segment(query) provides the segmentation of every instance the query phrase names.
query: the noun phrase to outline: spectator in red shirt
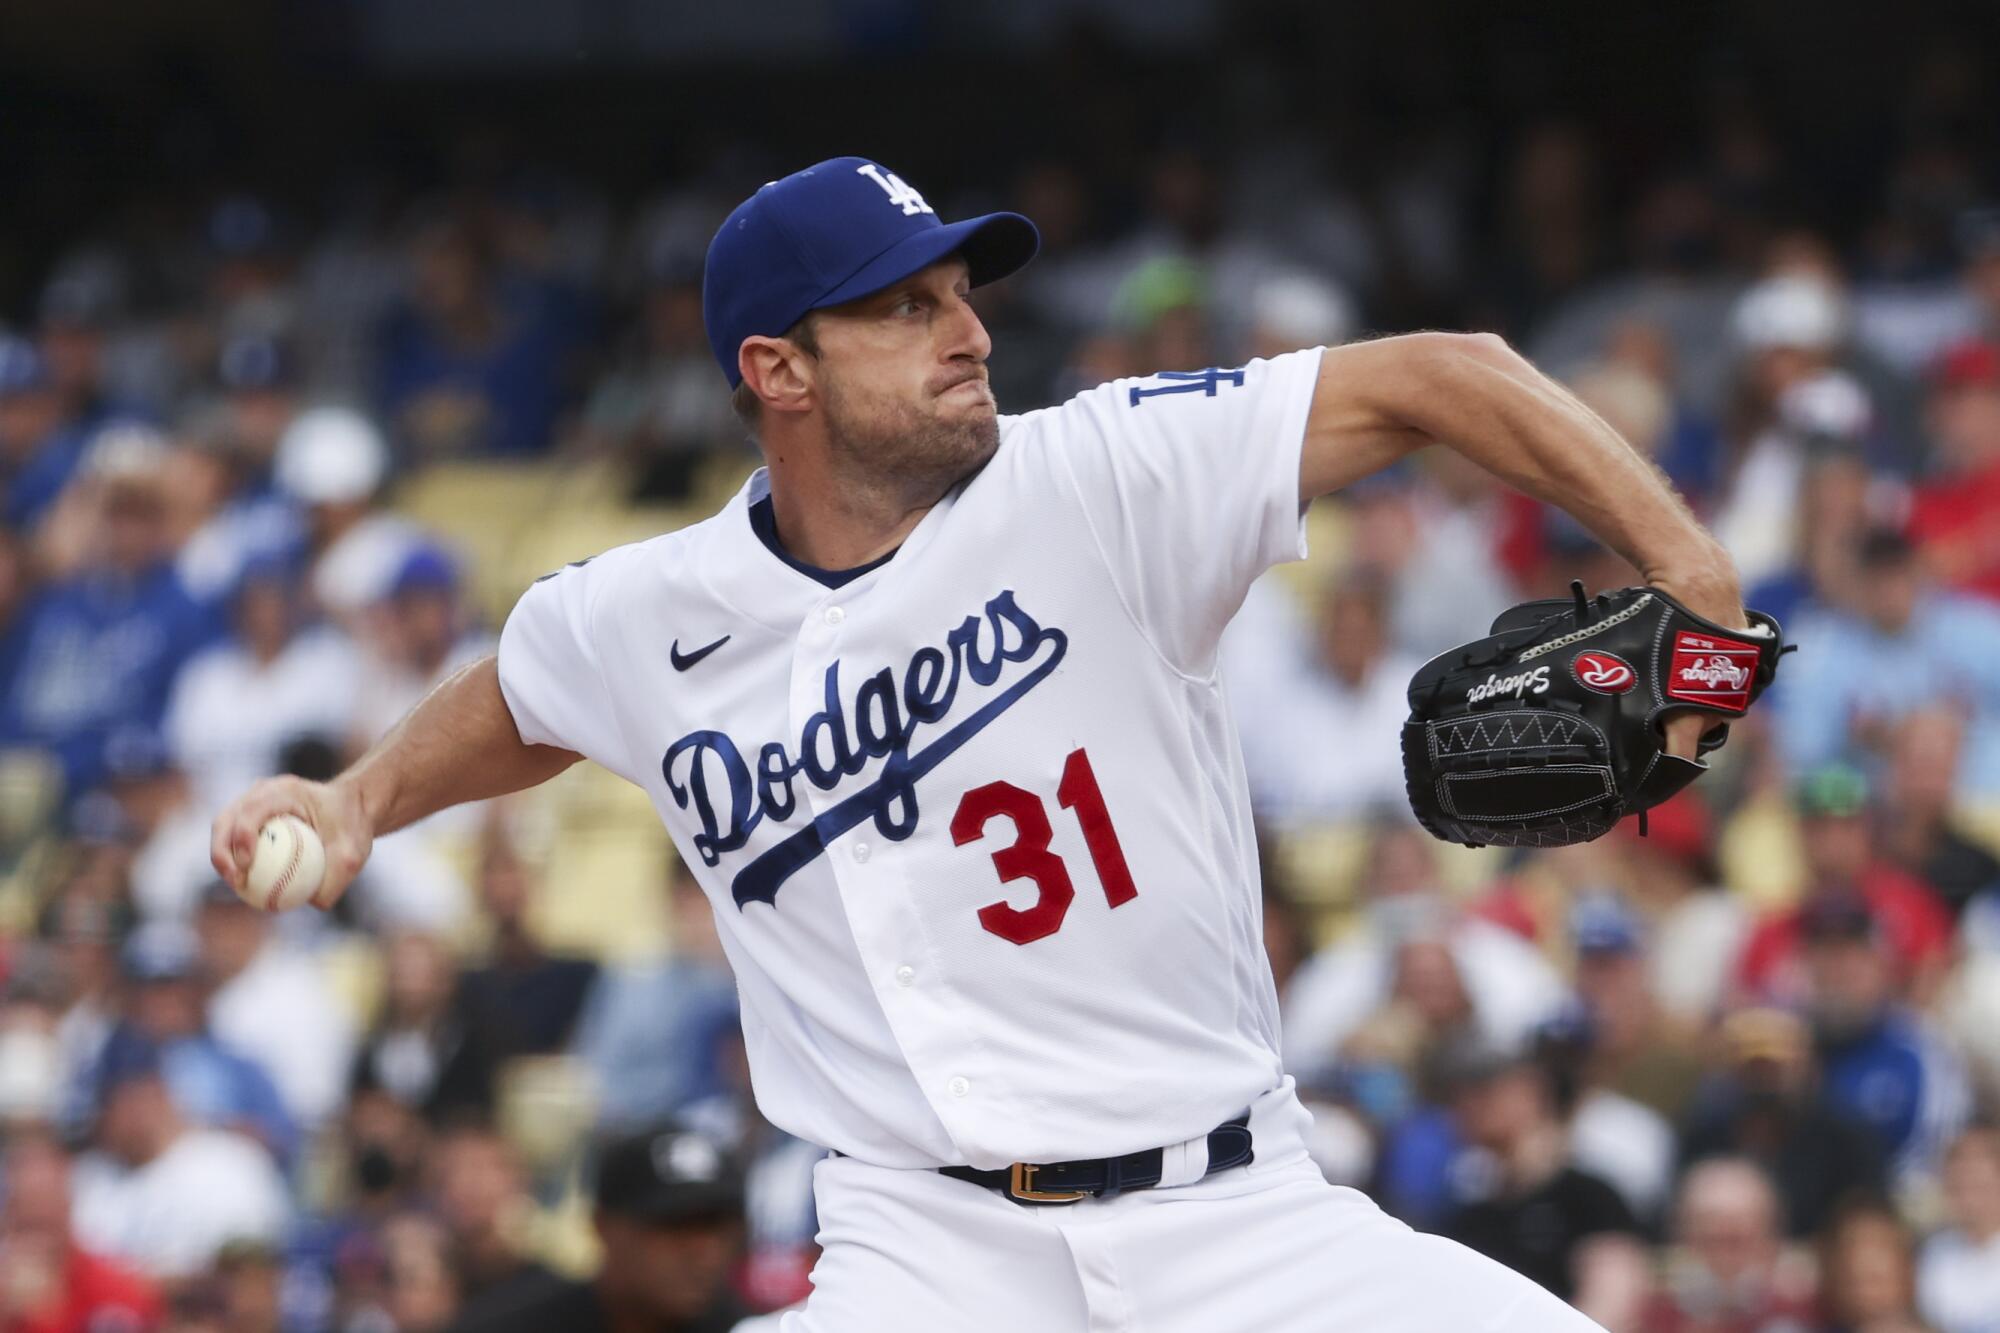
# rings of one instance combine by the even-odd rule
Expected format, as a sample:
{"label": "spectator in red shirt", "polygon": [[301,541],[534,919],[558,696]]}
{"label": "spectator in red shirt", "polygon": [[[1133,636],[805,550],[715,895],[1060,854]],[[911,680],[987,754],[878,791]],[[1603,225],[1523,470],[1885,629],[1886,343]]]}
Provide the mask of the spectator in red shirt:
{"label": "spectator in red shirt", "polygon": [[1935,375],[1927,416],[1935,448],[1932,475],[1915,489],[1909,530],[1930,573],[1941,583],[1957,590],[2000,600],[2000,343],[1980,338],[1953,346],[1940,361]]}
{"label": "spectator in red shirt", "polygon": [[1919,1000],[1931,994],[1948,962],[1953,930],[1952,917],[1934,888],[1882,858],[1869,814],[1867,781],[1856,769],[1831,765],[1807,775],[1795,795],[1808,870],[1804,901],[1797,907],[1766,917],[1752,932],[1738,961],[1738,985],[1750,1000],[1783,1002],[1803,1000],[1806,990],[1800,923],[1804,908],[1819,897],[1857,892],[1868,904],[1903,975],[1907,995]]}
{"label": "spectator in red shirt", "polygon": [[52,1138],[30,1133],[13,1141],[4,1158],[5,1203],[0,1212],[0,1328],[7,1333],[87,1333],[110,1328],[138,1333],[158,1327],[162,1306],[152,1283],[115,1263],[81,1249],[72,1236],[69,1217],[70,1177],[68,1153]]}

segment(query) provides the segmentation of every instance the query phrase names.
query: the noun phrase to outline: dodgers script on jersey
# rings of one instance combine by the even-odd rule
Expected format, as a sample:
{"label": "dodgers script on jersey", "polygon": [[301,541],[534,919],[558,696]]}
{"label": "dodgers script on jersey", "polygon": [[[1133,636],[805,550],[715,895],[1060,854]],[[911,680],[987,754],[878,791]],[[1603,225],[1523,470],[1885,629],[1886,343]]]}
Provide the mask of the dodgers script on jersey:
{"label": "dodgers script on jersey", "polygon": [[575,750],[643,787],[712,901],[737,979],[752,1080],[763,1113],[791,1133],[877,1166],[1002,1165],[1116,1155],[1200,1136],[1280,1083],[1276,1001],[1262,944],[1259,882],[1244,775],[1216,669],[1216,643],[1252,580],[1272,563],[1302,556],[1299,454],[1320,360],[1314,349],[1235,369],[1112,382],[1053,408],[1003,419],[996,457],[928,513],[890,560],[835,589],[782,559],[754,533],[749,511],[767,492],[762,471],[714,518],[561,571],[530,588],[507,621],[499,652],[501,686],[523,740]]}

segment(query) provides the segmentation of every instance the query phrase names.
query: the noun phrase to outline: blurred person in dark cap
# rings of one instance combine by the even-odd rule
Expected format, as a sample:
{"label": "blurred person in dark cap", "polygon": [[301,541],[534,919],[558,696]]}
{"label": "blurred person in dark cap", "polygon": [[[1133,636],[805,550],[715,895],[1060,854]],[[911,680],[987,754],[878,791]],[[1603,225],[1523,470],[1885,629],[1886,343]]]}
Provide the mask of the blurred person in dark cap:
{"label": "blurred person in dark cap", "polygon": [[1941,587],[2000,600],[2000,341],[1979,338],[1947,349],[1934,371],[1927,419],[1934,448],[1929,473],[1914,489],[1909,530],[1926,568]]}
{"label": "blurred person in dark cap", "polygon": [[1965,711],[1968,726],[1957,778],[1966,799],[1981,802],[2000,797],[2000,605],[1936,590],[1927,577],[1906,534],[1879,528],[1862,538],[1850,610],[1834,609],[1787,627],[1799,643],[1812,643],[1812,651],[1800,653],[1783,689],[1775,695],[1780,748],[1796,773],[1837,761],[1881,754],[1893,727],[1912,710],[1948,703]]}
{"label": "blurred person in dark cap", "polygon": [[418,457],[531,456],[548,452],[565,395],[564,378],[573,330],[547,289],[502,270],[484,229],[464,218],[437,215],[414,228],[407,245],[410,270],[407,302],[386,320],[378,346],[380,408],[402,442]]}
{"label": "blurred person in dark cap", "polygon": [[464,576],[458,560],[443,546],[428,540],[410,546],[384,597],[366,623],[353,718],[348,740],[361,749],[380,737],[446,677],[493,649],[492,637],[474,624],[462,594]]}
{"label": "blurred person in dark cap", "polygon": [[42,1132],[11,1136],[0,1162],[0,1182],[4,1182],[4,1201],[0,1201],[0,1327],[11,1333],[139,1333],[156,1327],[162,1304],[154,1284],[125,1265],[84,1248],[71,1228],[71,1156],[56,1138]]}
{"label": "blurred person in dark cap", "polygon": [[1461,1037],[1439,1049],[1433,1071],[1465,1142],[1480,1153],[1479,1170],[1463,1169],[1460,1203],[1443,1221],[1441,1233],[1527,1276],[1609,1329],[1631,1329],[1650,1283],[1639,1223],[1613,1186],[1573,1164],[1564,1122],[1569,1110],[1554,1068],[1538,1060],[1531,1049],[1509,1048],[1478,1037]]}
{"label": "blurred person in dark cap", "polygon": [[256,1143],[227,1131],[192,1127],[183,1116],[168,1085],[163,1051],[153,1040],[129,1031],[109,1042],[100,1070],[101,1105],[92,1151],[76,1163],[73,1196],[77,1234],[87,1245],[131,1263],[157,1280],[176,1283],[201,1273],[229,1241],[247,1238],[275,1241],[282,1237],[291,1211],[283,1180],[269,1156]]}
{"label": "blurred person in dark cap", "polygon": [[46,361],[53,385],[63,401],[66,414],[73,420],[94,426],[107,408],[104,399],[105,352],[112,327],[121,314],[124,301],[123,285],[114,262],[105,257],[85,254],[62,265],[42,289],[38,305],[38,347]]}
{"label": "blurred person in dark cap", "polygon": [[0,742],[44,746],[56,755],[72,797],[90,789],[103,775],[106,737],[123,725],[159,726],[173,677],[185,660],[212,634],[212,622],[182,587],[170,561],[169,492],[170,443],[157,432],[138,424],[106,428],[93,440],[80,474],[76,511],[83,526],[79,568],[41,589],[0,642],[0,655],[7,663],[5,691],[0,696]]}
{"label": "blurred person in dark cap", "polygon": [[1640,1333],[1807,1333],[1816,1327],[1815,1277],[1805,1254],[1786,1247],[1780,1203],[1773,1182],[1758,1164],[1741,1158],[1715,1157],[1693,1166],[1678,1186],[1661,1277],[1639,1326]]}
{"label": "blurred person in dark cap", "polygon": [[1795,786],[1794,799],[1807,874],[1800,905],[1765,916],[1752,932],[1737,960],[1737,986],[1747,997],[1794,1002],[1802,997],[1808,985],[1803,947],[1805,915],[1820,898],[1862,897],[1881,928],[1902,985],[1919,998],[1930,995],[1948,963],[1952,940],[1952,918],[1933,888],[1884,860],[1878,849],[1877,825],[1870,813],[1868,780],[1855,768],[1835,763],[1812,770]]}
{"label": "blurred person in dark cap", "polygon": [[1570,1004],[1537,1032],[1532,1053],[1549,1078],[1568,1139],[1570,1164],[1612,1186],[1641,1225],[1650,1231],[1663,1210],[1675,1163],[1675,1135],[1667,1119],[1658,1111],[1618,1090],[1606,1075],[1612,1064],[1603,1058],[1606,1025],[1600,1018],[1601,1009],[1586,1000]]}
{"label": "blurred person in dark cap", "polygon": [[1704,1064],[1690,1030],[1669,1021],[1654,990],[1652,972],[1656,939],[1647,922],[1613,891],[1599,890],[1578,898],[1569,914],[1570,941],[1575,952],[1574,987],[1587,1019],[1592,1078],[1606,1088],[1669,1119],[1678,1118],[1692,1096]]}
{"label": "blurred person in dark cap", "polygon": [[88,437],[67,411],[40,352],[30,340],[0,333],[0,481],[6,486],[0,513],[8,525],[24,531],[32,529],[75,472]]}
{"label": "blurred person in dark cap", "polygon": [[215,400],[197,413],[190,434],[200,442],[209,493],[207,518],[185,542],[177,564],[184,581],[197,597],[213,602],[227,596],[251,563],[295,554],[305,537],[298,508],[275,487],[274,467],[279,444],[300,409],[297,356],[291,343],[277,336],[258,333],[236,336],[224,342],[216,356],[214,370]]}
{"label": "blurred person in dark cap", "polygon": [[1800,922],[1809,988],[1806,1013],[1812,1023],[1826,1104],[1869,1128],[1900,1179],[1921,1181],[1933,1176],[1944,1148],[1970,1114],[1970,1092],[1962,1064],[1916,1012],[1898,1002],[1897,969],[1876,916],[1864,895],[1851,892],[1822,894],[1805,907]]}
{"label": "blurred person in dark cap", "polygon": [[1820,1100],[1811,1033],[1803,1018],[1777,1008],[1743,1008],[1730,1013],[1720,1024],[1721,1069],[1706,1085],[1682,1129],[1679,1155],[1684,1168],[1717,1155],[1754,1160],[1775,1181],[1783,1204],[1786,1235],[1797,1238],[1818,1233],[1844,1198],[1882,1192],[1886,1179],[1883,1155],[1871,1130]]}
{"label": "blurred person in dark cap", "polygon": [[530,1290],[508,1291],[506,1299],[472,1303],[454,1327],[464,1333],[535,1333],[550,1329],[628,1333],[729,1333],[746,1315],[730,1285],[744,1248],[742,1169],[721,1147],[699,1133],[671,1124],[605,1145],[593,1177],[594,1224],[603,1255],[598,1273],[590,1283],[545,1279]]}
{"label": "blurred person in dark cap", "polygon": [[631,331],[609,372],[598,380],[582,410],[578,440],[586,450],[609,453],[630,463],[638,476],[633,487],[638,498],[674,501],[687,499],[699,465],[719,450],[740,450],[743,439],[732,412],[711,393],[712,361],[702,311],[702,253],[699,245],[669,237],[655,239],[642,259],[644,276]]}
{"label": "blurred person in dark cap", "polygon": [[291,285],[291,250],[283,221],[268,200],[248,192],[233,192],[217,200],[206,216],[202,239],[207,268],[205,296],[209,321],[226,339],[248,333],[269,334],[295,325],[298,301]]}

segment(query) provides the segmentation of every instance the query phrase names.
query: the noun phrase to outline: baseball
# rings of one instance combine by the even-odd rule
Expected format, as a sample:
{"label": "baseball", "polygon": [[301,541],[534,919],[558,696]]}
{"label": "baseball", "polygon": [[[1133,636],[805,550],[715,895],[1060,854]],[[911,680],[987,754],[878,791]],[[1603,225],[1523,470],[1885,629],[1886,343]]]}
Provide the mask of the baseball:
{"label": "baseball", "polygon": [[278,815],[261,827],[249,872],[237,893],[247,903],[263,911],[282,911],[308,904],[320,887],[325,871],[325,849],[314,828],[294,815]]}

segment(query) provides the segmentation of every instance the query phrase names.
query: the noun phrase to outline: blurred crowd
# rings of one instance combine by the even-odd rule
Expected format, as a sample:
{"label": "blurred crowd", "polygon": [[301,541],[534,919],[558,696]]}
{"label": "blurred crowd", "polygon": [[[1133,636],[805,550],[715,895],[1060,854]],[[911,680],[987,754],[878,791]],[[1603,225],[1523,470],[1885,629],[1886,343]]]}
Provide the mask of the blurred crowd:
{"label": "blurred crowd", "polygon": [[[1502,331],[1658,462],[1730,547],[1756,607],[1777,615],[1801,648],[1695,789],[1595,845],[1519,855],[1441,847],[1407,819],[1397,742],[1410,672],[1520,597],[1637,579],[1576,524],[1434,449],[1313,509],[1314,558],[1253,586],[1223,656],[1265,844],[1267,934],[1291,1068],[1315,1112],[1314,1152],[1327,1176],[1520,1269],[1619,1333],[1990,1333],[2000,1327],[2000,216],[1984,146],[1946,132],[1975,91],[1949,62],[1913,93],[1908,146],[1870,186],[1869,222],[1841,237],[1799,222],[1787,153],[1747,106],[1717,116],[1685,162],[1614,198],[1601,185],[1617,143],[1581,122],[1528,125],[1485,179],[1448,134],[1357,182],[1302,137],[1234,155],[1168,143],[1098,188],[1086,148],[1023,159],[988,194],[1040,223],[1046,252],[1021,276],[981,294],[1002,410],[1025,410],[1120,374],[1193,369],[1436,322]],[[724,1329],[800,1298],[813,1257],[812,1148],[763,1124],[749,1101],[731,983],[702,899],[646,810],[586,773],[388,837],[338,911],[269,917],[244,908],[207,868],[211,813],[262,774],[332,775],[455,667],[482,654],[525,578],[616,538],[701,516],[753,466],[702,332],[700,262],[716,222],[770,171],[725,156],[632,201],[528,163],[309,207],[234,190],[169,208],[141,199],[57,259],[0,340],[0,1330]]]}

